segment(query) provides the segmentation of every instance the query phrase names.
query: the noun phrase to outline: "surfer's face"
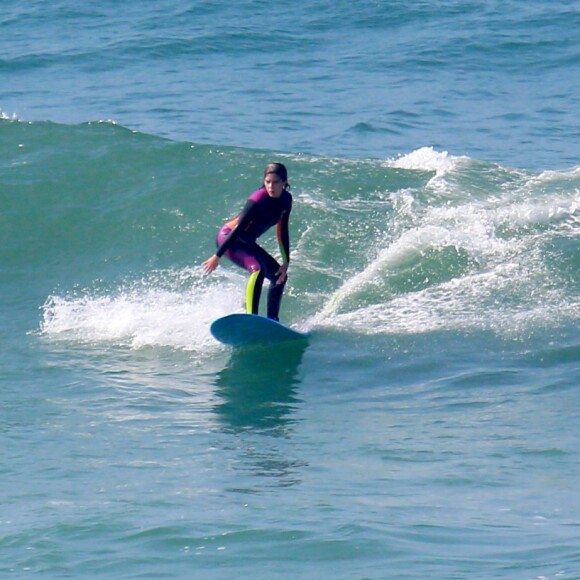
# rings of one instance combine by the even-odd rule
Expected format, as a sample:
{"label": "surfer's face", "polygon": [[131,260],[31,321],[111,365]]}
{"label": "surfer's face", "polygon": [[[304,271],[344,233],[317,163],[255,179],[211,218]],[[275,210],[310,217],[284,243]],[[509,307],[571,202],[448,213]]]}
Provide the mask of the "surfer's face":
{"label": "surfer's face", "polygon": [[283,191],[287,184],[287,182],[281,179],[277,174],[273,173],[267,173],[264,179],[264,186],[267,192],[270,197],[276,198],[280,197]]}

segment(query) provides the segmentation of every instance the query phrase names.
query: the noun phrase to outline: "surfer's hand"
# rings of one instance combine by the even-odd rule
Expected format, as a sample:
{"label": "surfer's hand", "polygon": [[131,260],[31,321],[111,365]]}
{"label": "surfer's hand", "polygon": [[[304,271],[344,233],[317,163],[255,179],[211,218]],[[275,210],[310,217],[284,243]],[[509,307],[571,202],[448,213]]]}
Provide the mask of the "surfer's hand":
{"label": "surfer's hand", "polygon": [[277,278],[276,285],[281,284],[285,282],[287,277],[288,263],[286,263],[281,266],[280,267],[276,273]]}
{"label": "surfer's hand", "polygon": [[218,267],[220,258],[216,255],[214,253],[214,255],[204,262],[203,261],[202,267],[205,273],[206,274],[210,274]]}

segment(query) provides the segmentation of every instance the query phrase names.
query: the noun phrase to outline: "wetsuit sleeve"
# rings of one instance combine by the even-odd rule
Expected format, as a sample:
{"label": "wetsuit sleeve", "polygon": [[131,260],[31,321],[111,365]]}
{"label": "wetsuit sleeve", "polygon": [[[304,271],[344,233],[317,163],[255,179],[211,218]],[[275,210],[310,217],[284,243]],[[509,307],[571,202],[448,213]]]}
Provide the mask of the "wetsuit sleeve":
{"label": "wetsuit sleeve", "polygon": [[279,248],[282,256],[283,263],[288,264],[290,261],[290,249],[289,226],[290,209],[289,209],[283,213],[277,225],[277,235]]}
{"label": "wetsuit sleeve", "polygon": [[221,258],[223,255],[237,239],[247,226],[252,220],[252,214],[256,204],[253,200],[247,200],[245,205],[237,219],[237,224],[216,251],[216,255]]}

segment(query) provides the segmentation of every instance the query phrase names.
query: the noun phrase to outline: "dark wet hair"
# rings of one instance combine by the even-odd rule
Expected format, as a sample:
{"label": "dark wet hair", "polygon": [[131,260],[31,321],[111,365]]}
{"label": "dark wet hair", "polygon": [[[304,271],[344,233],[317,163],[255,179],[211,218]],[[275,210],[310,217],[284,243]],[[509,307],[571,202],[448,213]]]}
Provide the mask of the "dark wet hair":
{"label": "dark wet hair", "polygon": [[284,164],[280,163],[269,163],[264,170],[263,178],[265,179],[267,175],[272,173],[276,175],[286,182],[286,187],[289,187],[287,170]]}

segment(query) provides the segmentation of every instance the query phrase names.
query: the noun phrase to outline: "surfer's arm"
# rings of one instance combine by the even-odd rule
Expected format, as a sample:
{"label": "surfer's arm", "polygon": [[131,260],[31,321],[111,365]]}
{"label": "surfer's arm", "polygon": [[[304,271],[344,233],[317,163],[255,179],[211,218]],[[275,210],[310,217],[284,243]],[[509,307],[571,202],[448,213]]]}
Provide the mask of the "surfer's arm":
{"label": "surfer's arm", "polygon": [[208,274],[212,273],[218,266],[219,265],[220,257],[215,254],[212,256],[207,260],[202,263],[202,267],[205,273]]}
{"label": "surfer's arm", "polygon": [[283,263],[287,265],[290,261],[290,249],[289,226],[289,221],[290,211],[288,210],[283,213],[277,225],[277,235],[278,243]]}
{"label": "surfer's arm", "polygon": [[232,221],[233,227],[231,231],[217,249],[215,254],[203,263],[202,266],[206,274],[210,274],[212,272],[218,267],[220,259],[223,255],[231,246],[250,223],[251,222],[252,210],[255,205],[255,201],[248,200],[239,216]]}
{"label": "surfer's arm", "polygon": [[277,233],[278,243],[283,263],[275,274],[278,276],[277,280],[277,284],[283,283],[286,280],[288,267],[290,260],[290,249],[289,226],[289,219],[290,211],[285,211],[281,217],[277,225]]}
{"label": "surfer's arm", "polygon": [[251,223],[253,210],[256,204],[253,200],[248,200],[239,216],[230,222],[232,229],[225,239],[217,249],[216,254],[219,258],[230,248]]}

